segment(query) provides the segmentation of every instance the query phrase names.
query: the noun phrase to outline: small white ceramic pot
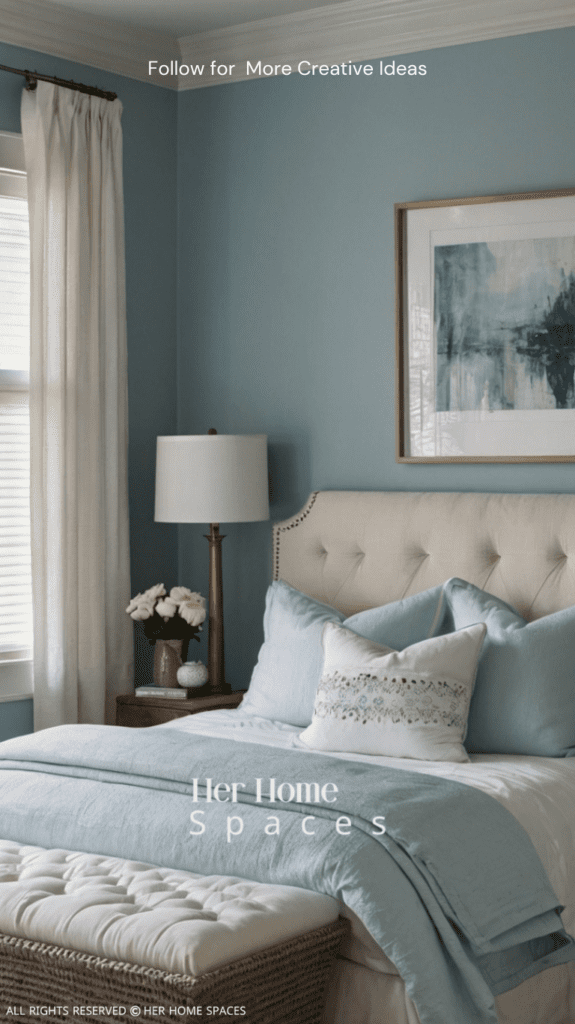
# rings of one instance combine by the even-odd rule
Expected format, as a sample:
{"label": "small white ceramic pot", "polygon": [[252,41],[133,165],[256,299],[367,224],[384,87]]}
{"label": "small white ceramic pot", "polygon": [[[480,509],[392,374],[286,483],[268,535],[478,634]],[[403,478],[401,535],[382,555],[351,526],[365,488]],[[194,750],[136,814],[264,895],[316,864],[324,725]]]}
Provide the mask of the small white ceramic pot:
{"label": "small white ceramic pot", "polygon": [[208,681],[208,671],[205,665],[200,661],[194,662],[187,662],[181,665],[177,671],[177,682],[180,687],[201,687]]}

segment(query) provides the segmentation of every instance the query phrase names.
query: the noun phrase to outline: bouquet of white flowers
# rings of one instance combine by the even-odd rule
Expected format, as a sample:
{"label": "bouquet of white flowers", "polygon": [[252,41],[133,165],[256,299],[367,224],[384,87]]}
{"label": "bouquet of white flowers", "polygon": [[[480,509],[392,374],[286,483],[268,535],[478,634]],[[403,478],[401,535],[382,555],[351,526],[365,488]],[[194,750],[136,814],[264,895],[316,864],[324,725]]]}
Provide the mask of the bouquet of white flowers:
{"label": "bouquet of white flowers", "polygon": [[[198,632],[202,630],[201,624],[206,618],[206,605],[205,598],[185,587],[173,587],[168,595],[163,584],[158,584],[135,596],[131,601],[126,610],[133,620],[141,623],[145,634],[151,645],[158,639],[167,640],[182,639],[185,643],[186,651],[189,640],[193,638],[199,641]],[[183,652],[184,660],[187,655]]]}

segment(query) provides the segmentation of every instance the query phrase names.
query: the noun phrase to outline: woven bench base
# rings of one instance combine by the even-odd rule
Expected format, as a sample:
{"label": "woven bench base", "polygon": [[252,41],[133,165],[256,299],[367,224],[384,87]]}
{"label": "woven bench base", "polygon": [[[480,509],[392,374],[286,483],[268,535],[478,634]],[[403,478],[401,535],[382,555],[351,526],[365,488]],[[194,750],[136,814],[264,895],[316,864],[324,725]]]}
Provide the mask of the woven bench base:
{"label": "woven bench base", "polygon": [[[234,1021],[246,1024],[320,1024],[324,993],[330,970],[348,923],[340,919],[335,923],[261,951],[195,978],[111,960],[41,943],[0,934],[0,1020],[21,1024],[37,1024],[40,1019],[110,1022],[141,1020]],[[216,1013],[213,1007],[232,1009],[232,1013]],[[41,1012],[40,1007],[59,1008],[58,1012]],[[233,1012],[233,1007],[245,1007],[244,1012]]]}

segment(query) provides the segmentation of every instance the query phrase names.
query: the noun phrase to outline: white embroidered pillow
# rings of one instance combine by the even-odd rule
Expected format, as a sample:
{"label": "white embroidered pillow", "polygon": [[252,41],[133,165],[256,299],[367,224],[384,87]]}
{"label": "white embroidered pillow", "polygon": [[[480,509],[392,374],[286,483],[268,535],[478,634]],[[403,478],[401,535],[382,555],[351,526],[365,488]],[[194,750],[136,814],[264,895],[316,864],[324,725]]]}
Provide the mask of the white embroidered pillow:
{"label": "white embroidered pillow", "polygon": [[486,630],[485,623],[478,623],[461,630],[417,643],[398,652],[368,640],[339,625],[327,623],[323,632],[324,662],[311,725],[300,734],[300,739],[309,747],[321,750],[460,762],[469,760],[463,744],[478,660]]}

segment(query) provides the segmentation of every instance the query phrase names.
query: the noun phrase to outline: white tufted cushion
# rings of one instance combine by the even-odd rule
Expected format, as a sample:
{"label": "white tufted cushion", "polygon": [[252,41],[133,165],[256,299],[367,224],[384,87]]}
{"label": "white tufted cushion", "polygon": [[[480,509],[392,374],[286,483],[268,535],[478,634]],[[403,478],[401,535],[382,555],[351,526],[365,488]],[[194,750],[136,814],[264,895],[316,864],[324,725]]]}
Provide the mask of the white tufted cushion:
{"label": "white tufted cushion", "polygon": [[27,938],[113,959],[188,975],[197,976],[229,962],[337,920],[340,904],[332,897],[289,886],[269,885],[226,876],[204,876],[110,857],[20,845],[15,842],[0,840],[0,932],[22,938]]}
{"label": "white tufted cushion", "polygon": [[422,492],[378,492],[328,491],[314,493],[299,514],[274,526],[274,577],[349,615],[423,591],[457,575],[511,604],[529,621],[575,604],[575,495],[543,495]]}

